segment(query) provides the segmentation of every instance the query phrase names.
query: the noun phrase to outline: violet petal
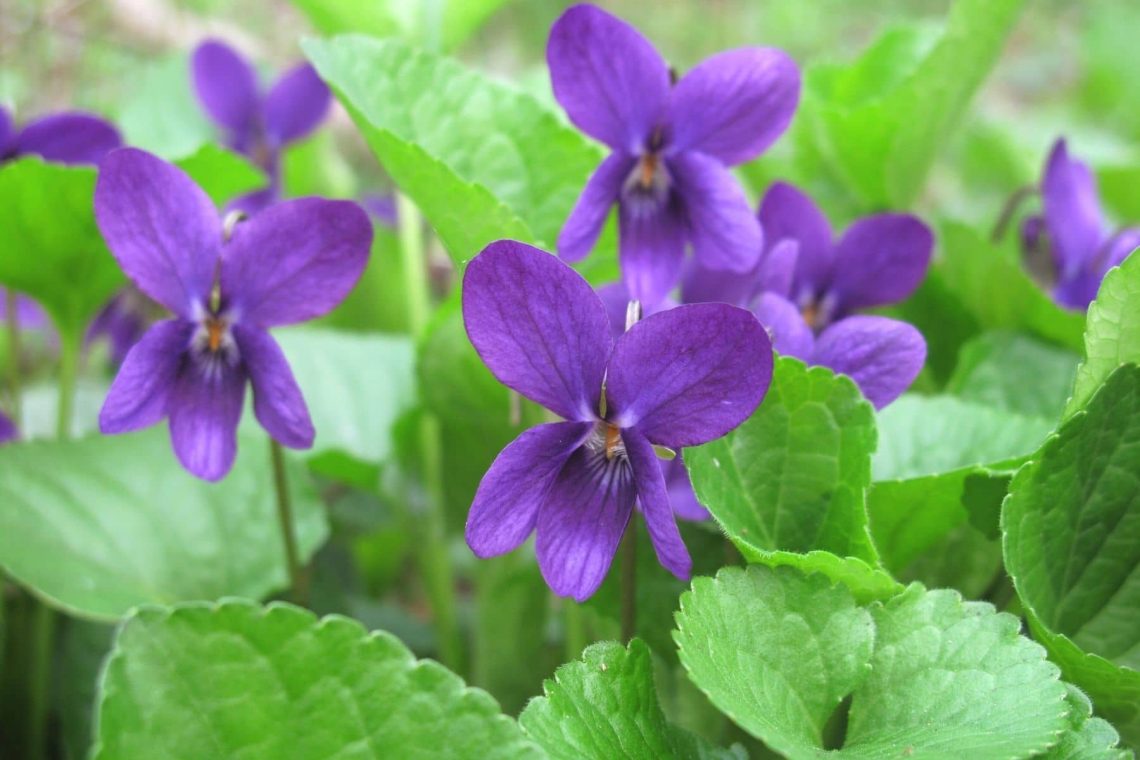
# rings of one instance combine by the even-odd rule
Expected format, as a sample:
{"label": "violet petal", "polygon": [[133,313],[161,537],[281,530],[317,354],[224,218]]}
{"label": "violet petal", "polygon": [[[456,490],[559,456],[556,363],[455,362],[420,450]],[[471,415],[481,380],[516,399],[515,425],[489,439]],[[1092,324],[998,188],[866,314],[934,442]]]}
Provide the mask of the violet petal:
{"label": "violet petal", "polygon": [[916,217],[906,214],[880,214],[860,219],[849,227],[836,245],[832,278],[832,291],[838,299],[839,312],[844,313],[855,309],[892,304],[906,299],[920,284],[929,266],[933,248],[933,236],[929,228]]}
{"label": "violet petal", "polygon": [[785,298],[773,292],[762,293],[753,306],[753,312],[765,328],[771,339],[773,347],[780,355],[795,357],[807,361],[811,358],[815,340],[811,327],[807,324],[798,308]]}
{"label": "violet petal", "polygon": [[826,217],[807,195],[788,183],[774,182],[762,199],[758,215],[768,246],[776,246],[781,240],[790,239],[798,242],[798,252],[790,297],[797,299],[806,292],[815,296],[830,283],[833,259],[832,242],[832,231]]}
{"label": "violet petal", "polygon": [[684,200],[689,232],[695,257],[704,267],[742,273],[754,268],[759,261],[763,246],[763,236],[759,222],[753,214],[743,190],[730,172],[717,160],[696,152],[680,154],[670,158],[668,164],[676,183],[676,190]]}
{"label": "violet petal", "polygon": [[622,431],[622,438],[633,473],[641,508],[654,549],[660,564],[681,580],[686,581],[691,577],[692,561],[680,534],[670,503],[662,468],[651,443],[635,429]]}
{"label": "violet petal", "polygon": [[523,432],[499,454],[479,484],[467,520],[465,532],[467,544],[477,556],[484,558],[509,552],[525,541],[535,527],[537,513],[550,487],[571,455],[593,431],[593,423],[563,422],[540,425]]}
{"label": "violet petal", "polygon": [[800,89],[800,72],[794,61],[782,51],[772,48],[748,47],[723,52],[708,58],[683,76],[674,89],[670,109],[672,129],[671,148],[680,151],[697,150],[730,166],[755,158],[774,142],[788,127],[798,104]]}
{"label": "violet petal", "polygon": [[566,111],[571,121],[587,134],[624,153],[636,155],[641,153],[653,131],[665,116],[670,90],[668,67],[651,43],[628,23],[594,6],[584,4],[574,6],[565,11],[552,27],[547,45],[547,58],[555,97]]}
{"label": "violet petal", "polygon": [[325,314],[343,300],[357,283],[368,261],[373,229],[366,213],[352,201],[303,198],[283,202],[266,209],[236,227],[223,255],[221,269],[222,291],[243,322],[264,328],[305,321]]}
{"label": "violet petal", "polygon": [[94,194],[95,217],[105,241],[124,271],[141,291],[176,314],[190,318],[196,305],[206,300],[212,287],[222,235],[221,221],[209,197],[180,169],[146,152],[131,148],[122,148],[108,154],[101,166]]}
{"label": "violet petal", "polygon": [[285,356],[279,345],[269,333],[260,329],[239,324],[232,328],[245,370],[250,379],[253,391],[253,407],[256,418],[273,439],[285,446],[295,449],[307,449],[312,446],[315,433],[306,403]]}
{"label": "violet petal", "polygon": [[328,113],[332,98],[329,88],[320,78],[313,67],[307,63],[296,66],[281,76],[267,94],[264,105],[265,133],[279,146],[303,138],[319,126]]}
{"label": "violet petal", "polygon": [[492,243],[468,264],[463,280],[462,307],[467,334],[483,361],[500,382],[569,420],[586,421],[595,419],[608,356],[613,343],[604,305],[582,277],[555,257],[529,245],[505,240]]}
{"label": "violet petal", "polygon": [[192,79],[199,101],[212,119],[242,141],[249,140],[257,122],[260,100],[256,74],[251,66],[241,54],[220,40],[211,39],[199,44],[192,55]]}
{"label": "violet petal", "polygon": [[99,415],[99,430],[105,434],[123,433],[147,427],[159,422],[167,413],[167,403],[195,327],[192,323],[179,319],[160,322],[151,327],[127,354],[110,388]]}
{"label": "violet petal", "polygon": [[186,470],[200,478],[211,481],[221,480],[232,467],[237,451],[236,432],[243,408],[246,375],[240,365],[225,364],[223,358],[210,356],[188,357],[174,382],[168,401],[170,437],[175,453]]}
{"label": "violet petal", "polygon": [[108,152],[122,145],[122,140],[116,128],[107,121],[95,115],[77,112],[65,112],[38,118],[26,124],[15,137],[13,149],[16,154],[36,154],[48,161],[70,164],[98,164]]}
{"label": "violet petal", "polygon": [[684,259],[685,229],[683,213],[677,204],[667,201],[661,208],[636,207],[627,201],[619,204],[619,262],[623,279],[632,297],[648,306],[654,306],[663,301],[678,283]]}
{"label": "violet petal", "polygon": [[619,459],[608,460],[603,451],[583,446],[575,450],[552,483],[538,512],[536,524],[536,554],[541,572],[551,589],[558,595],[571,597],[580,602],[591,596],[604,580],[632,514],[636,491],[629,465]]}
{"label": "violet petal", "polygon": [[614,153],[607,157],[592,174],[559,234],[557,246],[560,257],[569,262],[575,262],[585,257],[594,246],[612,207],[618,199],[623,183],[636,164],[634,159],[621,153]]}
{"label": "violet petal", "polygon": [[1065,139],[1058,139],[1054,145],[1047,160],[1041,187],[1044,215],[1051,242],[1056,266],[1061,279],[1065,279],[1086,268],[1097,251],[1104,233],[1104,222],[1094,177],[1086,164],[1070,156]]}
{"label": "violet petal", "polygon": [[921,333],[908,323],[877,316],[860,315],[843,319],[826,328],[817,339],[811,363],[826,366],[836,372],[848,375],[857,383],[866,398],[879,410],[904,392],[919,374],[925,361],[926,345]]}
{"label": "violet petal", "polygon": [[764,397],[771,379],[773,361],[770,341],[762,325],[749,311],[725,304],[710,303],[685,305],[650,316],[635,325],[616,342],[605,383],[610,418],[623,429],[635,427],[652,442],[674,448],[697,445],[724,435],[750,416]]}

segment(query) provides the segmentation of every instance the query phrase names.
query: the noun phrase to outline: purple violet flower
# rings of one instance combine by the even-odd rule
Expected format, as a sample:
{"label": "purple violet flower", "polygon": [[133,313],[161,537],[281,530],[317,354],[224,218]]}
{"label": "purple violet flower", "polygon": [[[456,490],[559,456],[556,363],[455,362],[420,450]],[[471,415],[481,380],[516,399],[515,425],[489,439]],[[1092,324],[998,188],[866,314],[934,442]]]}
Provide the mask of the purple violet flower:
{"label": "purple violet flower", "polygon": [[72,165],[97,164],[107,152],[120,146],[122,142],[118,131],[107,121],[97,116],[81,112],[61,112],[40,117],[17,129],[7,109],[0,107],[0,163],[26,155],[38,155],[47,161]]}
{"label": "purple violet flower", "polygon": [[1045,164],[1041,185],[1042,213],[1025,219],[1022,229],[1023,246],[1031,253],[1043,247],[1049,252],[1053,270],[1053,298],[1059,304],[1069,309],[1084,310],[1094,300],[1101,281],[1108,270],[1120,264],[1140,243],[1140,227],[1125,228],[1114,232],[1108,227],[1101,208],[1094,176],[1085,163],[1070,156],[1064,138],[1056,141]]}
{"label": "purple violet flower", "polygon": [[498,240],[469,263],[464,277],[462,309],[467,333],[477,352],[499,381],[565,419],[526,430],[500,453],[478,487],[466,526],[467,543],[478,557],[488,557],[511,551],[535,532],[537,560],[545,580],[557,594],[584,601],[601,585],[638,501],[659,561],[674,575],[687,580],[692,564],[670,508],[667,485],[653,445],[674,448],[698,445],[726,434],[750,416],[767,392],[772,370],[771,344],[763,328],[748,311],[724,304],[685,305],[647,317],[614,341],[604,305],[583,278],[555,257],[522,243]]}
{"label": "purple violet flower", "polygon": [[759,217],[769,243],[757,268],[747,278],[695,268],[689,271],[682,291],[685,302],[719,300],[750,306],[771,334],[776,351],[850,376],[877,409],[887,405],[909,387],[925,363],[926,347],[921,333],[908,323],[879,316],[854,314],[855,310],[897,303],[908,297],[920,284],[929,266],[933,245],[932,231],[917,218],[907,214],[879,214],[858,219],[836,241],[826,218],[809,197],[789,184],[778,182],[772,185],[761,202]]}
{"label": "purple violet flower", "polygon": [[208,480],[218,480],[229,472],[236,454],[236,430],[242,411],[247,380],[252,384],[255,417],[274,439],[291,448],[308,448],[315,436],[306,405],[281,349],[267,328],[309,320],[330,311],[352,288],[366,267],[373,229],[365,212],[352,202],[305,198],[281,203],[236,226],[227,241],[217,210],[203,191],[181,170],[143,151],[127,148],[110,153],[103,163],[95,190],[95,218],[112,253],[137,288],[176,316],[153,325],[127,355],[100,412],[100,428],[105,435],[145,428],[168,417],[173,449],[188,472]]}
{"label": "purple violet flower", "polygon": [[264,95],[259,88],[256,73],[248,61],[231,47],[218,40],[206,40],[195,49],[192,59],[192,77],[197,96],[207,115],[226,132],[226,145],[248,157],[269,175],[269,186],[234,201],[233,207],[252,214],[275,202],[281,192],[280,153],[287,145],[310,134],[326,116],[331,102],[331,93],[310,64],[300,64],[281,75]]}
{"label": "purple violet flower", "polygon": [[105,336],[109,343],[111,361],[116,365],[121,365],[129,351],[145,334],[155,310],[154,304],[135,288],[127,286],[111,299],[96,316],[89,326],[84,340],[89,346]]}
{"label": "purple violet flower", "polygon": [[789,125],[799,99],[800,77],[796,64],[779,49],[754,47],[723,52],[704,61],[673,85],[669,68],[650,42],[627,23],[589,4],[569,8],[552,27],[546,52],[555,95],[575,126],[613,149],[589,180],[559,235],[557,250],[562,258],[573,263],[586,255],[594,245],[611,207],[617,203],[621,272],[632,296],[648,308],[660,302],[679,281],[687,242],[704,268],[744,272],[754,267],[762,247],[762,234],[744,193],[727,168],[753,158],[763,152]]}

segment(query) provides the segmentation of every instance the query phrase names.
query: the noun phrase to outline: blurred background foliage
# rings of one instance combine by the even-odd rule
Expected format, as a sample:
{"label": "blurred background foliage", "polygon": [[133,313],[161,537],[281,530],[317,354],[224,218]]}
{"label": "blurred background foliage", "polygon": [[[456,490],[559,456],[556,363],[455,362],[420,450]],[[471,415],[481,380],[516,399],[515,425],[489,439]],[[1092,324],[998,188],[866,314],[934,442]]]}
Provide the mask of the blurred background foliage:
{"label": "blurred background foliage", "polygon": [[[273,71],[301,58],[298,39],[315,31],[343,28],[400,33],[448,50],[473,67],[488,71],[552,102],[543,59],[547,30],[567,3],[559,0],[517,0],[473,3],[367,2],[332,0],[255,2],[248,0],[6,0],[0,7],[0,98],[26,116],[65,107],[88,108],[118,120],[129,142],[169,156],[185,155],[212,135],[193,98],[186,73],[186,54],[202,37],[221,36]],[[1012,188],[1034,180],[1051,140],[1064,133],[1097,170],[1108,207],[1122,219],[1140,218],[1140,50],[1134,40],[1140,25],[1140,4],[1126,0],[1040,0],[1026,5],[996,69],[986,81],[964,125],[941,151],[931,180],[915,205],[918,211],[989,225]],[[947,0],[880,0],[873,2],[774,0],[669,0],[658,3],[615,0],[599,3],[641,28],[681,72],[718,49],[759,43],[785,48],[817,80],[834,64],[853,61],[869,44],[894,29],[874,63],[876,86],[902,76],[927,42],[921,30],[941,24],[952,4]],[[386,184],[380,170],[342,110],[331,124],[291,157],[290,190],[345,196]],[[757,195],[769,177],[786,174],[779,162],[791,152],[797,126],[769,155],[744,171]],[[869,210],[837,199],[824,188],[813,188],[835,216],[849,216]],[[433,12],[443,15],[439,39],[428,39],[416,29],[417,20]]]}

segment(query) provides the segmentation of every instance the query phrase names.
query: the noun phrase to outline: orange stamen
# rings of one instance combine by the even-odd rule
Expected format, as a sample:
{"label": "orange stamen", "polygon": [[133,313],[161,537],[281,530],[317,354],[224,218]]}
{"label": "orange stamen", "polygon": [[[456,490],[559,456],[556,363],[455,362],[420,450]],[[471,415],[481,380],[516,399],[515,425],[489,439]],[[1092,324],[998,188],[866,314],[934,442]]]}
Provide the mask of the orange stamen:
{"label": "orange stamen", "polygon": [[813,329],[817,328],[821,315],[821,311],[818,304],[813,301],[802,309],[802,316],[809,327]]}
{"label": "orange stamen", "polygon": [[208,347],[211,352],[217,352],[220,348],[225,327],[224,321],[211,317],[206,320],[205,324],[207,331]]}
{"label": "orange stamen", "polygon": [[622,443],[619,428],[613,425],[607,424],[606,428],[605,443],[605,452],[607,460],[613,459],[617,449]]}
{"label": "orange stamen", "polygon": [[658,160],[657,154],[650,153],[642,157],[639,167],[639,185],[645,189],[650,189],[653,185],[654,178],[657,170]]}

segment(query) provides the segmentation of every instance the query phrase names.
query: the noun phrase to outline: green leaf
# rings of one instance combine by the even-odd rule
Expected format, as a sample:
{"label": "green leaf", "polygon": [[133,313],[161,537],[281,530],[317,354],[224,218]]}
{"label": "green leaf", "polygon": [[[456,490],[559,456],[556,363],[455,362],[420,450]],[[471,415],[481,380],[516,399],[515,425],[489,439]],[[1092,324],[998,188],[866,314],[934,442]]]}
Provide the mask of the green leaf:
{"label": "green leaf", "polygon": [[[222,483],[210,484],[190,476],[176,463],[165,428],[127,435],[62,442],[37,442],[0,447],[0,563],[12,576],[54,606],[76,616],[107,620],[120,619],[133,605],[216,598],[230,594],[259,598],[286,586],[284,555],[277,523],[268,448],[264,438],[243,439],[235,468]],[[306,558],[325,540],[328,531],[322,507],[302,468],[289,468],[299,546]]]}
{"label": "green leaf", "polygon": [[827,755],[823,730],[846,697],[852,698],[840,758],[942,757],[962,751],[980,757],[1026,757],[1052,745],[1066,726],[1065,689],[1040,647],[1018,634],[1019,620],[982,603],[964,603],[954,591],[927,591],[916,584],[889,601],[860,608],[846,588],[818,575],[805,575],[790,569],[752,566],[745,571],[727,567],[714,578],[696,578],[692,591],[683,597],[676,635],[683,663],[696,683],[740,726],[789,758],[818,758]]}
{"label": "green leaf", "polygon": [[1085,360],[1078,369],[1073,392],[1065,411],[1066,417],[1072,416],[1076,411],[1086,406],[1094,393],[1117,367],[1126,363],[1140,363],[1140,256],[1134,254],[1128,257],[1119,267],[1109,271],[1102,282],[1095,301],[1090,305],[1084,343]]}
{"label": "green leaf", "polygon": [[405,336],[355,333],[311,327],[300,327],[275,331],[274,335],[283,349],[303,394],[316,430],[316,439],[309,455],[343,454],[364,463],[378,465],[389,457],[393,448],[392,429],[397,419],[415,405],[414,351],[411,341]]}
{"label": "green leaf", "polygon": [[198,103],[192,86],[188,53],[181,53],[141,64],[131,71],[131,85],[115,119],[122,132],[125,143],[156,154],[169,160],[190,155],[216,136],[215,129]]}
{"label": "green leaf", "polygon": [[[870,539],[863,490],[870,484],[871,456],[876,440],[873,411],[850,378],[835,375],[825,367],[807,367],[796,359],[778,357],[772,384],[762,404],[746,422],[723,438],[683,452],[697,496],[749,560],[783,565],[815,550],[840,556],[855,576],[871,573],[878,557]],[[869,585],[892,593],[898,589],[892,581],[868,577]]]}
{"label": "green leaf", "polygon": [[93,201],[96,168],[53,164],[31,157],[6,164],[0,175],[0,207],[5,208],[0,220],[0,283],[31,296],[47,310],[59,331],[70,340],[78,341],[91,320],[126,279],[107,249],[95,223]]}
{"label": "green leaf", "polygon": [[268,180],[266,176],[260,169],[238,154],[211,144],[201,146],[194,152],[176,160],[175,164],[189,175],[207,194],[219,208],[239,195],[259,188],[267,184]]}
{"label": "green leaf", "polygon": [[989,477],[991,468],[1000,470],[1033,452],[1054,426],[1049,419],[1025,416],[950,396],[923,396],[907,394],[879,412],[879,445],[873,461],[874,482],[867,500],[875,542],[888,569],[897,574],[955,528],[967,522],[970,516],[963,502],[965,484],[971,476]]}
{"label": "green leaf", "polygon": [[1130,364],[1116,370],[1082,410],[1075,413],[1014,478],[1002,512],[1003,543],[1006,566],[1034,630],[1071,681],[1089,694],[1101,714],[1113,721],[1128,741],[1140,742],[1140,629],[1134,622],[1140,592],[1140,480],[1140,368]]}
{"label": "green leaf", "polygon": [[820,153],[865,208],[908,208],[914,205],[938,154],[963,117],[975,93],[997,61],[1007,36],[1019,15],[1024,0],[957,0],[937,41],[922,29],[891,29],[847,69],[827,65],[808,72],[804,104],[798,117],[814,144],[812,150]]}
{"label": "green leaf", "polygon": [[991,332],[978,336],[962,347],[957,366],[946,387],[946,392],[967,400],[1025,415],[1054,419],[1058,418],[1071,391],[1073,378],[1080,357],[1071,351],[1043,343],[1027,336],[1006,332]]}
{"label": "green leaf", "polygon": [[218,605],[188,604],[170,608],[145,607],[132,614],[117,636],[115,649],[104,670],[94,758],[101,760],[142,757],[183,758],[224,757],[260,758],[375,757],[428,758],[445,756],[501,759],[542,757],[486,693],[465,687],[461,679],[435,662],[415,659],[399,640],[384,632],[369,633],[356,621],[335,615],[319,620],[309,612],[282,603],[261,607],[244,600],[227,600]]}
{"label": "green leaf", "polygon": [[977,321],[983,329],[1001,329],[1031,332],[1047,340],[1075,350],[1081,347],[1085,320],[1082,312],[1067,310],[1054,303],[1027,274],[1012,243],[1003,247],[994,245],[973,229],[957,222],[944,222],[939,229],[943,256],[932,268]]}
{"label": "green leaf", "polygon": [[430,49],[454,50],[470,37],[507,0],[441,0],[431,3],[424,3],[417,0],[378,0],[364,4],[354,0],[293,0],[293,4],[299,8],[322,34],[329,35],[357,32],[377,37],[399,35],[409,41],[420,43]]}
{"label": "green leaf", "polygon": [[652,658],[648,646],[637,638],[631,640],[628,649],[615,642],[603,642],[592,645],[583,652],[582,659],[559,667],[553,679],[544,682],[544,696],[533,699],[518,719],[524,730],[556,760],[606,760],[621,758],[652,760],[671,758],[729,758],[737,756],[733,751],[712,748],[704,740],[669,723],[661,709],[654,683]]}
{"label": "green leaf", "polygon": [[1093,705],[1085,694],[1075,687],[1067,684],[1070,727],[1059,743],[1042,756],[1046,760],[1127,760],[1133,756],[1129,751],[1118,748],[1119,735],[1112,725],[1100,718],[1092,717]]}
{"label": "green leaf", "polygon": [[307,55],[352,115],[378,159],[403,192],[415,201],[457,264],[467,261],[491,241],[506,237],[550,248],[589,176],[603,157],[600,150],[528,96],[449,60],[436,57],[394,39],[382,41],[360,36],[344,36],[329,40],[307,40],[303,46]]}

